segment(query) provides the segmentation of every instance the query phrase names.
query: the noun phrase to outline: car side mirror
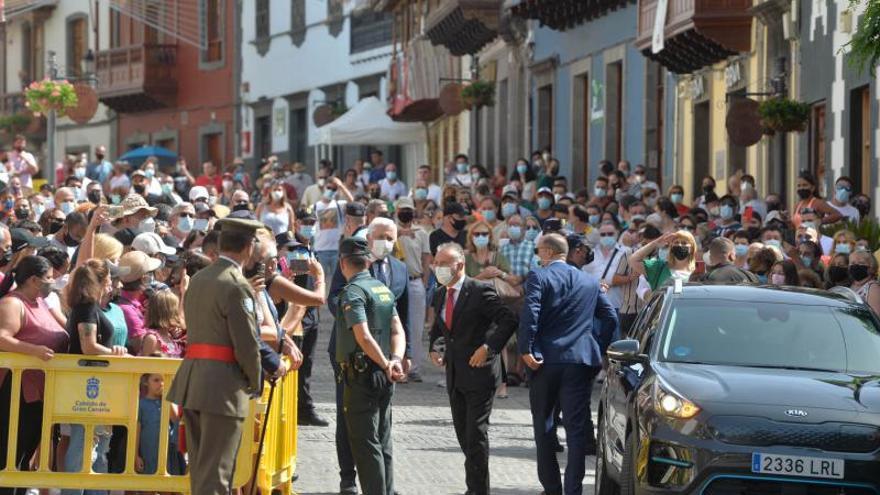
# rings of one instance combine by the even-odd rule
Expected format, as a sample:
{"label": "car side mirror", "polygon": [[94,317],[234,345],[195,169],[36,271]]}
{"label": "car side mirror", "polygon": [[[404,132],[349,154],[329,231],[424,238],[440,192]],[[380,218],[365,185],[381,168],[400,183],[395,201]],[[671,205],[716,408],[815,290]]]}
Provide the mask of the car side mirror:
{"label": "car side mirror", "polygon": [[640,344],[638,340],[628,339],[614,341],[607,349],[606,354],[610,360],[626,364],[645,363],[649,358],[644,354],[640,354]]}

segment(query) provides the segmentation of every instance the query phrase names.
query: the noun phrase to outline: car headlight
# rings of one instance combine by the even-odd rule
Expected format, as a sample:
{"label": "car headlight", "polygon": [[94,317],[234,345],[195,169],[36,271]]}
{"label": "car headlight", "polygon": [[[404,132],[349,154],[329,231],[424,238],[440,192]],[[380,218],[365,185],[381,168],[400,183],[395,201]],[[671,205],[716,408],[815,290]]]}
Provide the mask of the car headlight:
{"label": "car headlight", "polygon": [[653,397],[654,407],[657,412],[663,415],[674,418],[683,419],[690,419],[700,412],[701,408],[686,398],[681,394],[675,391],[669,386],[658,379],[654,384]]}

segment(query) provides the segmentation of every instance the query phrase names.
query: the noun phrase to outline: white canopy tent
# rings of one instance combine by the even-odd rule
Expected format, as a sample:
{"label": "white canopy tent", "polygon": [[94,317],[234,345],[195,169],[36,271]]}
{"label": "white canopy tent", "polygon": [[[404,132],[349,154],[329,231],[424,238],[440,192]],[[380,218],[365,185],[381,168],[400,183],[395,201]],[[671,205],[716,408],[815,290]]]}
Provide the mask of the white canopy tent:
{"label": "white canopy tent", "polygon": [[422,124],[394,122],[387,114],[387,106],[375,97],[369,97],[361,100],[344,114],[332,122],[317,129],[316,145],[339,146],[400,145],[404,147],[404,164],[398,164],[399,168],[403,168],[406,177],[412,179],[418,166],[427,162],[426,131]]}

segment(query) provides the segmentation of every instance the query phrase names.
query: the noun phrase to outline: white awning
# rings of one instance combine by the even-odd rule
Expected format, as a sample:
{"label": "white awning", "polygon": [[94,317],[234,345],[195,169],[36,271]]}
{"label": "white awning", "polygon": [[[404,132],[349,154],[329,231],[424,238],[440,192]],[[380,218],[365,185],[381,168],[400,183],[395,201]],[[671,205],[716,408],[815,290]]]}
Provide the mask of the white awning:
{"label": "white awning", "polygon": [[426,143],[426,133],[422,124],[412,123],[401,123],[393,121],[386,113],[388,107],[376,97],[369,97],[363,99],[336,120],[317,129],[317,145],[396,145],[417,144]]}

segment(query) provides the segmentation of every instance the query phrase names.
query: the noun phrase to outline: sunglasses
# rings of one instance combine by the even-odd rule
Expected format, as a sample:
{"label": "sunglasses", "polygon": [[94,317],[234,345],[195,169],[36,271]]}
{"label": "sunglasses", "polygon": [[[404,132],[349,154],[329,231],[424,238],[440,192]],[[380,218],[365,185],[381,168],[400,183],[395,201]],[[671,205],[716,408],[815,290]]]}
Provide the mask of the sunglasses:
{"label": "sunglasses", "polygon": [[616,235],[616,233],[612,233],[614,232],[610,233],[599,233],[600,237],[615,237]]}
{"label": "sunglasses", "polygon": [[490,233],[486,232],[476,232],[472,235],[475,237],[488,237]]}

